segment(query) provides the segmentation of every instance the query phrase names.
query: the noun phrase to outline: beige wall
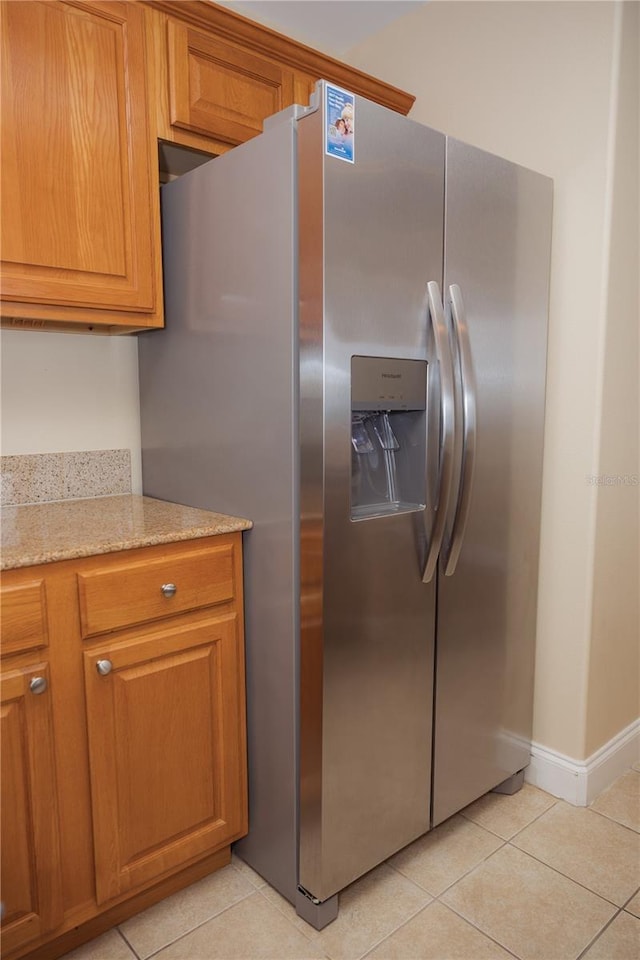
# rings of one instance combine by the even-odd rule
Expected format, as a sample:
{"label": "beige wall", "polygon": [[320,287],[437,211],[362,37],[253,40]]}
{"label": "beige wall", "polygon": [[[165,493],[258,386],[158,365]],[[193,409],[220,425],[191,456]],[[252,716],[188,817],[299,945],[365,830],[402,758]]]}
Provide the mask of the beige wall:
{"label": "beige wall", "polygon": [[[612,599],[600,584],[594,597],[594,575],[603,573],[620,527],[632,521],[620,496],[615,502],[616,534],[608,528],[596,539],[596,512],[607,526],[604,492],[587,482],[587,476],[599,474],[603,449],[598,428],[604,384],[602,374],[607,315],[604,284],[609,256],[607,233],[611,228],[607,193],[611,164],[611,113],[616,33],[620,32],[618,5],[606,2],[430,2],[349,52],[347,59],[353,64],[418,95],[411,117],[554,178],[554,207],[545,454],[534,732],[534,740],[573,758],[584,759],[607,728],[607,738],[639,714],[632,681],[619,688],[617,678],[636,669],[633,651],[634,612],[630,600],[617,606],[616,631],[607,633],[610,654],[617,662],[616,679],[604,687],[590,680],[591,641],[595,615],[606,622],[621,591]],[[614,387],[618,354],[633,351],[633,343],[620,344],[618,337],[628,337],[629,317],[611,332],[603,442],[607,423],[624,409],[628,423],[630,395],[620,384]],[[620,226],[615,245],[620,248],[629,226]],[[595,713],[609,716],[607,723],[596,724]],[[593,645],[601,659],[605,640]],[[627,526],[625,556],[632,553]],[[587,739],[587,718],[591,729],[600,731]],[[631,110],[628,94],[620,110]],[[612,455],[625,445],[622,438]]]}
{"label": "beige wall", "polygon": [[640,82],[638,54],[640,21],[638,4],[626,3],[616,51],[611,119],[611,156],[606,193],[608,250],[605,254],[606,323],[601,361],[601,400],[599,476],[608,482],[597,487],[591,645],[588,681],[586,751],[592,753],[640,714],[639,540],[640,536],[639,487],[632,482],[640,474],[638,441],[640,401],[638,386],[640,311],[638,277],[640,259],[639,238],[639,141]]}
{"label": "beige wall", "polygon": [[133,492],[141,492],[141,464],[137,352],[136,337],[111,337],[7,330],[1,332],[1,449],[3,454],[43,453],[106,449],[131,449]]}

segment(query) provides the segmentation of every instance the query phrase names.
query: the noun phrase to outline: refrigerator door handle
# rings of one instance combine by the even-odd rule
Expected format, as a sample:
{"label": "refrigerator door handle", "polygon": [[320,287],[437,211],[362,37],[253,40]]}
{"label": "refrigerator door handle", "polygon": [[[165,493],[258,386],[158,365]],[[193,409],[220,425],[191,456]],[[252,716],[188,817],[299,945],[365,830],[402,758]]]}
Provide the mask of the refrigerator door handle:
{"label": "refrigerator door handle", "polygon": [[456,284],[451,284],[448,291],[452,320],[452,329],[457,342],[457,352],[459,360],[462,392],[462,414],[463,440],[460,474],[456,506],[450,536],[443,549],[443,564],[445,576],[451,576],[455,571],[462,546],[470,509],[476,455],[477,437],[477,416],[475,376],[465,309],[460,287]]}
{"label": "refrigerator door handle", "polygon": [[435,572],[444,534],[453,477],[454,435],[455,426],[454,421],[455,412],[453,367],[449,335],[442,300],[437,282],[431,281],[427,284],[428,302],[428,309],[433,329],[440,381],[440,452],[439,479],[434,521],[422,577],[424,583],[431,582]]}

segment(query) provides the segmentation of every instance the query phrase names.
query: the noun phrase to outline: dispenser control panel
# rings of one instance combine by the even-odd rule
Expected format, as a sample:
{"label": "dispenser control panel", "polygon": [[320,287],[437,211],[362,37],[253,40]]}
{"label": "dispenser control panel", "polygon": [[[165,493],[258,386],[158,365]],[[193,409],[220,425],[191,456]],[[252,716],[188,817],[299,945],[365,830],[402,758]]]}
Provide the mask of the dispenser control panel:
{"label": "dispenser control panel", "polygon": [[424,410],[426,406],[426,387],[427,365],[426,361],[362,356],[353,356],[351,360],[351,409],[360,411],[381,410],[393,411]]}

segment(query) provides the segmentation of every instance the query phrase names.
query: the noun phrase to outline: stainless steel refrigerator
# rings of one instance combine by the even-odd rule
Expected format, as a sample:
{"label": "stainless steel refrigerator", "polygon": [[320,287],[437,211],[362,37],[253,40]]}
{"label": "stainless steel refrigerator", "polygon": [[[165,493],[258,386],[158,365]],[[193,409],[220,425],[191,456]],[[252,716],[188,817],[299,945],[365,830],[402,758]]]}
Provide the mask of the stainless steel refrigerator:
{"label": "stainless steel refrigerator", "polygon": [[170,183],[162,191],[166,329],[139,336],[144,493],[148,495],[251,518],[244,554],[249,757],[250,831],[236,851],[319,928],[336,916],[338,890],[504,780],[513,784],[529,760],[536,619],[552,189],[549,179],[420,125],[374,103],[321,82],[312,108],[293,108],[268,120],[262,135]]}

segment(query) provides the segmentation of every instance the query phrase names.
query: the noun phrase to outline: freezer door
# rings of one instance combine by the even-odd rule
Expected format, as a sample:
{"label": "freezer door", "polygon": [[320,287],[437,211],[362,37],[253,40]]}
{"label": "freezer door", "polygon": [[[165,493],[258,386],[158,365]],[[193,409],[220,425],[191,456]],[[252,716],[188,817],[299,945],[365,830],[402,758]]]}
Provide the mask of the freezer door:
{"label": "freezer door", "polygon": [[[377,105],[355,97],[355,164],[323,154],[323,110],[299,121],[300,339],[301,532],[300,883],[321,902],[429,829],[435,581],[422,583],[426,552],[427,488],[423,447],[427,415],[439,409],[424,396],[438,383],[430,347],[427,283],[441,280],[444,194],[444,137]],[[383,469],[376,482],[374,459],[386,456],[397,464],[397,497],[390,493]],[[375,510],[355,478],[362,471],[381,488],[380,503]],[[422,473],[418,489],[403,486],[402,462]],[[366,507],[357,509],[361,494]]]}
{"label": "freezer door", "polygon": [[[552,194],[551,180],[450,138],[447,142],[444,299],[449,315],[465,313],[468,344],[452,335],[457,360],[457,477],[467,477],[455,500],[458,516],[451,511],[447,534],[458,556],[446,569],[441,559],[438,586],[433,821],[436,825],[528,764],[531,738],[542,465]],[[476,424],[467,441],[474,449],[463,449],[464,399]],[[466,399],[460,366],[467,345],[473,369],[467,379]]]}

